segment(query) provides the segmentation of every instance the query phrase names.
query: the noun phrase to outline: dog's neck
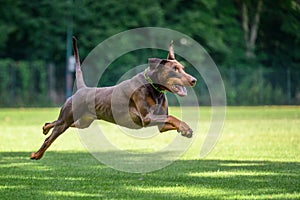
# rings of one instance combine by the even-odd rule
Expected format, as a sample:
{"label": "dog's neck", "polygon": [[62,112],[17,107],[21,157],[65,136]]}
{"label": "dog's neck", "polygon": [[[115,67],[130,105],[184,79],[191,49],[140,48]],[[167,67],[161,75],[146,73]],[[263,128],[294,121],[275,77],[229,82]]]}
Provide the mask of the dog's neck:
{"label": "dog's neck", "polygon": [[144,77],[145,79],[152,87],[153,88],[158,92],[163,94],[167,91],[158,87],[160,86],[157,86],[157,84],[155,84],[151,78],[147,74],[148,69],[145,69],[144,73]]}

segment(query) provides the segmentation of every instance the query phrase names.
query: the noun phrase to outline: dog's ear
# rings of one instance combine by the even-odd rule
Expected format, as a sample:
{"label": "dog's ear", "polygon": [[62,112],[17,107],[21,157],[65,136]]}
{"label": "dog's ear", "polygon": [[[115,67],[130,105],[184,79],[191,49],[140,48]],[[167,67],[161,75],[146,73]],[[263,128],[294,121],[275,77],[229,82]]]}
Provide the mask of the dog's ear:
{"label": "dog's ear", "polygon": [[167,59],[170,60],[175,60],[175,57],[173,45],[173,40],[170,42],[168,55]]}
{"label": "dog's ear", "polygon": [[154,58],[150,58],[148,59],[148,63],[149,65],[151,70],[152,70],[159,67],[159,66],[163,66],[169,61],[165,59]]}
{"label": "dog's ear", "polygon": [[159,65],[162,60],[163,59],[155,58],[149,58],[148,61],[148,63],[150,67],[150,69],[154,69],[155,68]]}

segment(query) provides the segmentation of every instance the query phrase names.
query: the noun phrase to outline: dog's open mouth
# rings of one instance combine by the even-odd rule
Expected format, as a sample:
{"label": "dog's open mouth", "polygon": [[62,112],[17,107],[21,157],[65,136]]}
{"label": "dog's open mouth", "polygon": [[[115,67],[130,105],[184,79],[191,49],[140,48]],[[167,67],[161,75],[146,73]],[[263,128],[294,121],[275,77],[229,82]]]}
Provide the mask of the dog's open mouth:
{"label": "dog's open mouth", "polygon": [[175,85],[172,85],[172,91],[179,96],[180,96],[182,97],[187,95],[187,89],[183,86],[177,84],[173,84]]}

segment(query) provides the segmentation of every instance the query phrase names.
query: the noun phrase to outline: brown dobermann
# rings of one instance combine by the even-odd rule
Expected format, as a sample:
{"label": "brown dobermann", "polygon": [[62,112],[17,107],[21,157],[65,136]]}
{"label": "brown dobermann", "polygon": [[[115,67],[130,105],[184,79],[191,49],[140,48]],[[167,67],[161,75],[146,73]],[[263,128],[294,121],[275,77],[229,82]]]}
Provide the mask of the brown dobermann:
{"label": "brown dobermann", "polygon": [[176,130],[183,136],[190,138],[193,132],[191,128],[184,122],[168,114],[168,106],[165,94],[165,90],[181,96],[187,96],[187,91],[185,86],[194,86],[197,80],[193,77],[185,72],[183,67],[175,58],[172,41],[169,46],[169,51],[167,59],[151,58],[148,59],[149,66],[144,72],[140,73],[128,80],[124,81],[117,85],[109,87],[92,88],[85,85],[82,74],[77,46],[75,37],[73,37],[73,47],[76,63],[76,82],[77,90],[73,96],[68,98],[61,109],[58,119],[51,123],[46,123],[43,127],[43,132],[45,135],[53,128],[51,135],[46,138],[40,149],[36,152],[31,154],[31,159],[40,159],[49,146],[53,143],[55,139],[70,127],[83,128],[87,128],[96,119],[103,120],[123,126],[134,129],[150,126],[157,126],[160,132],[164,132],[170,130]]}

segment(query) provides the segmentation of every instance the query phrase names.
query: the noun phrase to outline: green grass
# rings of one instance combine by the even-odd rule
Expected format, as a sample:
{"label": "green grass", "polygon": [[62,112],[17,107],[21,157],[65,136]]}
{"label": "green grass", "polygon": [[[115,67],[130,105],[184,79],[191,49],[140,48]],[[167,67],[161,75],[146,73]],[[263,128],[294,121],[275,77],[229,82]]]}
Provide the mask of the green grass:
{"label": "green grass", "polygon": [[[42,159],[38,161],[29,160],[30,153],[37,150],[45,139],[40,130],[44,122],[51,121],[57,117],[59,109],[0,109],[0,199],[168,199],[300,199],[300,107],[227,107],[227,115],[222,134],[217,144],[211,153],[203,159],[198,158],[202,143],[210,124],[210,109],[200,107],[200,113],[201,119],[195,132],[197,137],[187,152],[179,159],[172,164],[160,170],[143,174],[128,173],[115,170],[101,163],[88,153],[82,145],[75,129],[70,129],[53,143]],[[116,131],[115,126],[100,122],[105,131],[113,131],[111,138],[125,149],[138,150],[143,147],[146,151],[160,148],[177,134],[176,131],[164,133],[158,140],[154,138],[141,141],[141,146],[133,147],[122,139],[124,136]],[[184,108],[190,113],[187,123],[196,124],[194,108]],[[171,107],[171,113],[180,117],[180,109]],[[113,157],[114,152],[102,152]],[[151,143],[148,148],[147,142]]]}

